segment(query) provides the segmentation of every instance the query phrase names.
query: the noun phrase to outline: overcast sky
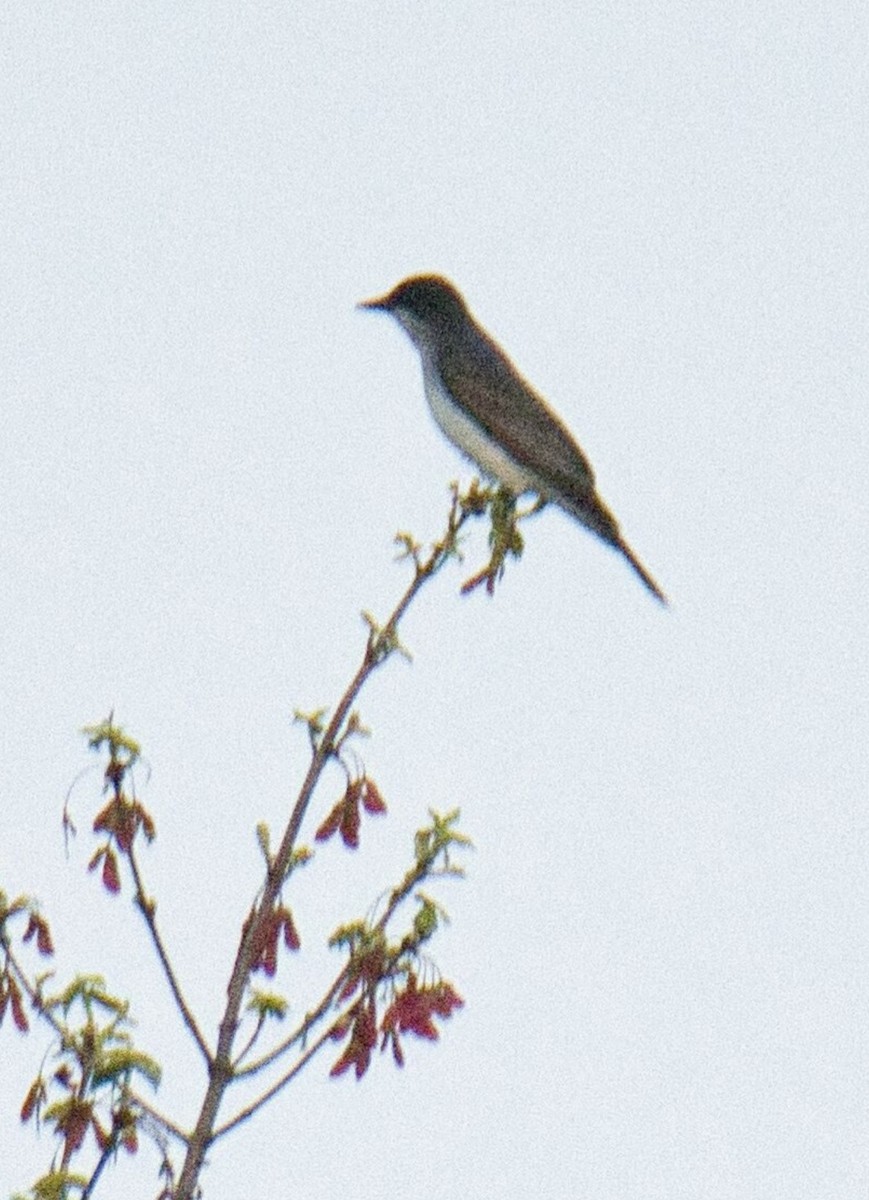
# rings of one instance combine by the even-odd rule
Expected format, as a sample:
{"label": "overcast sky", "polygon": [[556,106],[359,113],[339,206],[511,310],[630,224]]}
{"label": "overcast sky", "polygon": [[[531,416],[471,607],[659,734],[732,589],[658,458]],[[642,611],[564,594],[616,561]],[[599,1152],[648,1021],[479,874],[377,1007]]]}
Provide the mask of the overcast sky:
{"label": "overcast sky", "polygon": [[[159,836],[142,860],[183,984],[212,1039],[241,918],[260,880],[255,822],[281,829],[307,764],[307,742],[290,715],[337,700],[363,648],[362,608],[385,616],[408,579],[392,552],[398,528],[429,540],[443,528],[450,479],[473,476],[427,414],[416,354],[394,323],[353,306],[418,270],[443,271],[576,433],[629,540],[673,601],[663,611],[619,558],[558,510],[538,515],[495,597],[458,595],[460,583],[486,556],[483,528],[423,597],[403,630],[415,661],[391,661],[362,698],[365,764],[391,808],[354,858],[330,844],[289,893],[306,951],[279,979],[298,1018],[337,965],[317,944],[402,874],[426,809],[459,806],[474,844],[467,881],[440,889],[453,923],[431,952],[466,1000],[436,1045],[410,1044],[403,1073],[384,1055],[363,1082],[328,1080],[329,1056],[210,1158],[204,1196],[427,1197],[864,1200],[869,1192],[869,928],[867,781],[867,101],[865,4],[846,2],[626,3],[154,3],[6,6],[0,30],[2,392],[0,886],[38,896],[56,934],[58,978],[96,970],[133,1003],[139,1043],[166,1065],[158,1103],[190,1122],[203,1085],[126,892],[112,901],[85,872],[100,781],[96,765],[72,789],[79,836],[66,857],[59,823],[66,791],[90,760],[77,729],[109,712],[142,741],[151,776],[138,779]],[[19,1128],[16,1113],[48,1040],[0,1030],[0,1195],[22,1187],[49,1164],[50,1139]],[[156,1193],[152,1156],[146,1151],[103,1190],[136,1198]],[[343,786],[336,772],[317,796],[306,838]]]}

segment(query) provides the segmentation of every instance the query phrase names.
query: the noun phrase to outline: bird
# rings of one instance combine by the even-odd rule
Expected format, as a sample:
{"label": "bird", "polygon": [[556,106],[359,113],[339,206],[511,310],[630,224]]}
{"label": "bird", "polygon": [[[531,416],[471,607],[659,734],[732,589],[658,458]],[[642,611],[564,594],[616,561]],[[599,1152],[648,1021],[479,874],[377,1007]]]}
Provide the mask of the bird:
{"label": "bird", "polygon": [[668,598],[624,538],[616,519],[598,493],[591,463],[566,426],[473,315],[459,290],[445,277],[431,273],[407,277],[382,296],[360,302],[358,308],[387,312],[397,321],[420,355],[425,393],[433,417],[447,438],[487,476],[515,497],[536,492],[541,504],[552,501],[625,557],[651,594],[665,606]]}

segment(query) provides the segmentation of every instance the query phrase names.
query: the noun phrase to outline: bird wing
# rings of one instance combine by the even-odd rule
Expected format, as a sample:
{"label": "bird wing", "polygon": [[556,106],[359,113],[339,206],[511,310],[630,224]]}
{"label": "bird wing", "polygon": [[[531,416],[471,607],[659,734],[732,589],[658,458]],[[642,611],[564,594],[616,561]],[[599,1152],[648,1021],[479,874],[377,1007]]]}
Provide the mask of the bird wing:
{"label": "bird wing", "polygon": [[532,477],[541,478],[541,464],[545,464],[545,480],[553,499],[604,540],[623,554],[648,589],[666,606],[667,600],[661,589],[622,536],[616,518],[596,493],[594,472],[587,458],[566,427],[492,339],[477,326],[457,353],[443,353],[436,364],[446,386],[452,393],[461,395],[467,412],[516,462],[527,469]]}
{"label": "bird wing", "polygon": [[450,391],[461,395],[470,416],[518,463],[534,475],[540,475],[540,463],[545,463],[547,479],[555,491],[580,501],[593,496],[595,487],[594,473],[590,463],[566,427],[494,342],[480,330],[475,330],[473,342],[465,342],[458,352],[442,354],[437,365],[445,384]]}

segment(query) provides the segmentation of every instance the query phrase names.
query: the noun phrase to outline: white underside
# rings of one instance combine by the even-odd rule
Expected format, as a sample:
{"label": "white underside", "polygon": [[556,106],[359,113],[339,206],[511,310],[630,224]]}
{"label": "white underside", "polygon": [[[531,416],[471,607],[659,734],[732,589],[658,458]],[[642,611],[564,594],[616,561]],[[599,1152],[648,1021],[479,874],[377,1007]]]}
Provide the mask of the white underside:
{"label": "white underside", "polygon": [[500,483],[516,495],[539,490],[535,477],[513,459],[481,430],[480,426],[462,411],[442,386],[438,373],[432,366],[423,361],[424,386],[426,397],[435,420],[451,442],[478,465],[486,475]]}

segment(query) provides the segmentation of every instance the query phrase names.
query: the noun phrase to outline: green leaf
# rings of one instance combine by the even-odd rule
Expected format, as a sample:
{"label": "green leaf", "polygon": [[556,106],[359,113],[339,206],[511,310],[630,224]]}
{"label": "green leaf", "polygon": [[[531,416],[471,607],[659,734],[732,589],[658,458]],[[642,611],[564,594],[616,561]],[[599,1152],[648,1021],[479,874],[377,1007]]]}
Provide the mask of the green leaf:
{"label": "green leaf", "polygon": [[269,1017],[283,1021],[289,1009],[289,1005],[285,998],[275,993],[270,993],[262,991],[254,991],[248,1003],[248,1009],[255,1012],[262,1020]]}
{"label": "green leaf", "polygon": [[156,1089],[160,1082],[162,1071],[157,1061],[142,1052],[129,1048],[111,1050],[101,1056],[93,1070],[92,1080],[95,1085],[106,1082],[113,1082],[134,1072],[144,1077]]}

